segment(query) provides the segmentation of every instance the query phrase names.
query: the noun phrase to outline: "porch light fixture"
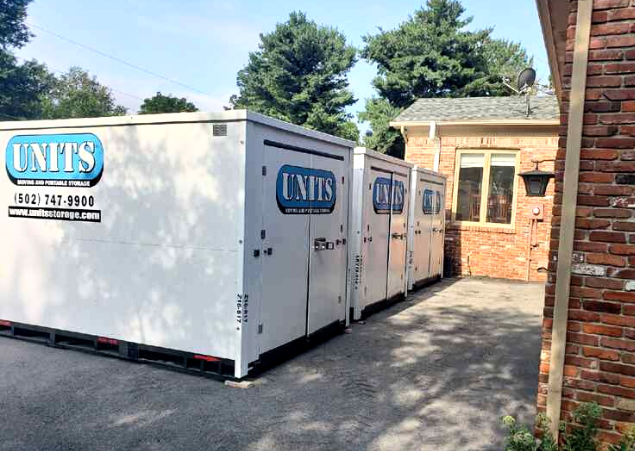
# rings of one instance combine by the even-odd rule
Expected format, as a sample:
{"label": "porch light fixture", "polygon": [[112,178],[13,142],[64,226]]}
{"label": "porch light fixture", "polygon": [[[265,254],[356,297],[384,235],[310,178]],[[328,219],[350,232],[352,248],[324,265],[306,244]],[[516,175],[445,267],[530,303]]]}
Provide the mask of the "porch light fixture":
{"label": "porch light fixture", "polygon": [[518,174],[524,179],[527,197],[544,197],[546,192],[547,187],[551,178],[555,177],[555,173],[551,172],[540,171],[538,168],[539,163],[545,161],[555,161],[553,160],[542,160],[538,161],[531,161],[536,164],[536,168],[534,170]]}

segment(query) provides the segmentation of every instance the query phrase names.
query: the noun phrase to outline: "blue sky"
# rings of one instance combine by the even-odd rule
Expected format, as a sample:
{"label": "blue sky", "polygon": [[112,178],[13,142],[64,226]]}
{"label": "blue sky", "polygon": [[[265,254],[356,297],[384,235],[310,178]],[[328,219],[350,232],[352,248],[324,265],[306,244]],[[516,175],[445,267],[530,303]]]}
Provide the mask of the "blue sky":
{"label": "blue sky", "polygon": [[[143,99],[159,91],[187,97],[203,111],[219,110],[236,90],[236,72],[246,64],[248,52],[258,49],[259,33],[272,31],[276,23],[286,20],[290,11],[301,10],[318,23],[334,26],[344,33],[353,45],[361,48],[363,35],[375,33],[378,27],[391,29],[403,21],[424,2],[408,0],[391,1],[367,0],[278,0],[274,3],[251,0],[127,0],[92,1],[68,0],[35,0],[29,7],[28,22],[175,80],[204,92],[199,93],[136,70],[83,49],[37,29],[31,29],[37,36],[17,54],[24,59],[37,58],[54,70],[63,71],[74,65],[85,68],[114,90],[118,102],[135,112]],[[475,16],[471,28],[494,27],[494,37],[510,39],[521,43],[533,57],[539,80],[547,82],[548,64],[534,0],[462,0],[468,15]],[[349,75],[352,90],[359,102],[348,110],[354,114],[363,109],[363,100],[373,95],[371,82],[375,74],[375,67],[360,60]]]}

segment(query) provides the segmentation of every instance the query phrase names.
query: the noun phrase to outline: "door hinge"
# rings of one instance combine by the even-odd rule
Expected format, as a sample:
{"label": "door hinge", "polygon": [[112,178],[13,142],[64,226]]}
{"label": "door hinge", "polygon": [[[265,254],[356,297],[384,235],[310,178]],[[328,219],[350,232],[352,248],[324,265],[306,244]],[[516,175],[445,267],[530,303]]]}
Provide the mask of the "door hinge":
{"label": "door hinge", "polygon": [[263,332],[263,324],[259,324],[258,327],[258,334],[262,334]]}
{"label": "door hinge", "polygon": [[262,176],[266,176],[267,174],[267,170],[266,166],[262,166]]}

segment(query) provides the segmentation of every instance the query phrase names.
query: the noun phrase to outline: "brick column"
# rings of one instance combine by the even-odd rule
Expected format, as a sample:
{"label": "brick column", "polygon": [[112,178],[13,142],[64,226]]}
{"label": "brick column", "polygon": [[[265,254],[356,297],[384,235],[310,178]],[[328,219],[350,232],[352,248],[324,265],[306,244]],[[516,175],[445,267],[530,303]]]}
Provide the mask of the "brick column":
{"label": "brick column", "polygon": [[[602,443],[615,443],[626,425],[635,422],[635,120],[635,1],[630,5],[628,0],[595,0],[589,57],[575,235],[574,263],[572,270],[562,409],[562,420],[571,422],[571,412],[580,402],[595,401],[604,408],[600,437]],[[571,69],[576,17],[576,1],[571,1],[562,97],[561,134],[556,171],[556,192],[551,237],[550,272],[546,289],[543,330],[543,341],[539,380],[538,409],[544,412],[549,368],[549,356],[555,287],[555,274],[559,232]]]}

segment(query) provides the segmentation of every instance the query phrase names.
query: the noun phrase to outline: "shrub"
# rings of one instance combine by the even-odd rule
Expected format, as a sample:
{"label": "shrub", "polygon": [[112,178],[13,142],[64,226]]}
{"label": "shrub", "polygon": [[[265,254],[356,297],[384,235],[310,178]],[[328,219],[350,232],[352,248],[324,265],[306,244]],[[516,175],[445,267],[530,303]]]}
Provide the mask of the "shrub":
{"label": "shrub", "polygon": [[[518,425],[513,417],[509,416],[502,417],[502,423],[507,429],[504,451],[598,451],[598,444],[596,438],[598,430],[597,423],[602,414],[601,408],[595,403],[583,403],[572,413],[575,424],[567,428],[562,422],[560,426],[560,443],[556,444],[549,428],[549,421],[544,414],[538,415],[536,423],[541,438],[535,438],[528,427],[524,425]],[[608,451],[635,451],[635,429],[630,429],[622,437],[618,444],[609,446]]]}

